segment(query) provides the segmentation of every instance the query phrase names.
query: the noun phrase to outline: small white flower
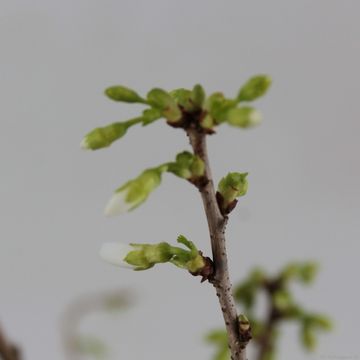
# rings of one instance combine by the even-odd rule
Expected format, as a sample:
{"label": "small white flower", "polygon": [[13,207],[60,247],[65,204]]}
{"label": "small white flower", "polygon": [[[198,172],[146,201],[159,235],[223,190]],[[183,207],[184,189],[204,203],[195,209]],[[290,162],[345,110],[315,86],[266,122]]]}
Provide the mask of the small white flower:
{"label": "small white flower", "polygon": [[127,212],[133,208],[136,204],[129,202],[126,201],[126,200],[128,193],[128,189],[126,188],[121,191],[119,191],[113,194],[113,195],[107,204],[105,208],[105,215],[108,216],[113,216],[123,214]]}
{"label": "small white flower", "polygon": [[135,250],[131,245],[118,242],[109,242],[102,245],[99,253],[101,258],[105,261],[113,265],[126,268],[134,269],[136,267],[130,264],[129,264],[124,260],[129,253],[130,252]]}

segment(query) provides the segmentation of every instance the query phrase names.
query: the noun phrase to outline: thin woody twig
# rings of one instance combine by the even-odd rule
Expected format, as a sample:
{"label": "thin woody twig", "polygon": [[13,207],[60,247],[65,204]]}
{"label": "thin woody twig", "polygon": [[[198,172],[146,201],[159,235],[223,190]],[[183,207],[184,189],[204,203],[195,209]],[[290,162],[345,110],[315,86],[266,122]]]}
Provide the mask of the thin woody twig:
{"label": "thin woody twig", "polygon": [[250,329],[244,332],[239,328],[239,322],[232,291],[232,286],[229,276],[225,234],[225,230],[227,222],[227,217],[221,214],[217,201],[207,152],[206,139],[206,134],[195,127],[186,129],[189,137],[194,153],[204,161],[205,165],[205,180],[202,186],[199,187],[209,228],[215,273],[211,281],[215,288],[218,296],[228,335],[229,345],[232,360],[246,360],[246,346],[251,337],[250,333]]}

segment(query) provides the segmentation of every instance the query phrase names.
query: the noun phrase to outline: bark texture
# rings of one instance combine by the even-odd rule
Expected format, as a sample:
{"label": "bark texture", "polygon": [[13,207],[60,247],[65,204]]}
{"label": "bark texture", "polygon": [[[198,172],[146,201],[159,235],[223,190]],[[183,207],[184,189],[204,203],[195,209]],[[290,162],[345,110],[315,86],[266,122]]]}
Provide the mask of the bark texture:
{"label": "bark texture", "polygon": [[187,131],[191,145],[195,154],[203,160],[206,168],[205,173],[205,178],[202,184],[198,186],[202,199],[207,219],[209,229],[215,273],[213,277],[210,281],[215,288],[219,300],[227,331],[230,351],[232,360],[246,360],[246,346],[251,337],[250,330],[242,331],[239,326],[239,322],[232,290],[232,286],[229,275],[225,235],[225,230],[227,222],[227,217],[222,215],[218,205],[209,162],[207,152],[206,135],[197,128],[189,128]]}

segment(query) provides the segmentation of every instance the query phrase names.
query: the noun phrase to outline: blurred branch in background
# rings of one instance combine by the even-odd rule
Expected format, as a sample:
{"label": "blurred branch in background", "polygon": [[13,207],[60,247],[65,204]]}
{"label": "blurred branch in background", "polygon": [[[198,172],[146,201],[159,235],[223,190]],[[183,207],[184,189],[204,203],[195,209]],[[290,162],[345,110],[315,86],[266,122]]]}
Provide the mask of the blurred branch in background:
{"label": "blurred branch in background", "polygon": [[[298,282],[304,284],[308,284],[312,283],[317,273],[318,267],[316,263],[312,262],[306,262],[302,263],[290,263],[283,268],[276,276],[268,276],[264,270],[258,268],[253,270],[246,279],[235,288],[235,299],[238,304],[243,307],[245,312],[249,318],[252,327],[253,341],[252,343],[255,350],[257,360],[273,360],[277,359],[277,346],[279,339],[279,327],[282,322],[293,321],[298,323],[300,339],[303,346],[306,350],[310,351],[315,349],[317,341],[317,335],[319,331],[327,331],[331,329],[331,321],[327,316],[320,314],[307,311],[296,302],[291,293],[290,285],[294,282]],[[225,330],[214,330],[207,335],[207,341],[215,345],[217,350],[213,360],[229,360],[230,356],[227,343],[227,336]],[[259,294],[265,296],[267,309],[266,312],[262,317],[256,314],[257,302]]]}
{"label": "blurred branch in background", "polygon": [[87,317],[96,313],[100,313],[123,310],[129,307],[133,302],[133,296],[129,290],[118,290],[114,291],[100,292],[81,296],[69,304],[63,315],[61,333],[65,354],[67,360],[75,360],[86,357],[91,357],[98,360],[107,358],[107,346],[100,338],[93,336],[89,336],[81,333],[79,329],[81,324]]}
{"label": "blurred branch in background", "polygon": [[7,338],[1,326],[0,327],[0,359],[5,360],[21,360],[22,358],[21,353],[18,347],[8,339]]}

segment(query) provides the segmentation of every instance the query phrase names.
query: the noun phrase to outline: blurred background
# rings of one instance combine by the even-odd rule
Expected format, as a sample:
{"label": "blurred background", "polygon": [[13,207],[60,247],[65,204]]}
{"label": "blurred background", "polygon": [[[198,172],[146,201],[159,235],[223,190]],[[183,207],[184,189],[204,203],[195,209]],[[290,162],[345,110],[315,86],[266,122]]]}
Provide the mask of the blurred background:
{"label": "blurred background", "polygon": [[132,290],[135,300],[129,311],[116,315],[92,315],[81,324],[82,330],[100,337],[109,345],[110,359],[209,359],[213,349],[203,343],[204,332],[222,325],[222,317],[212,287],[169,265],[159,266],[150,271],[138,273],[116,268],[99,261],[98,250],[104,241],[143,242],[174,241],[180,232],[193,240],[206,254],[210,253],[206,222],[198,192],[186,182],[169,175],[145,205],[134,212],[111,219],[103,217],[103,209],[113,190],[145,168],[174,158],[175,153],[190,148],[184,133],[158,122],[151,127],[131,129],[126,137],[108,149],[95,152],[82,152],[78,146],[84,134],[95,127],[137,115],[142,106],[114,103],[102,95],[105,87],[122,83],[144,94],[154,86],[170,89],[201,83],[208,92],[221,90],[232,97],[246,79],[255,73],[268,73],[275,79],[271,92],[256,105],[265,115],[261,127],[248,131],[222,126],[216,135],[209,139],[210,155],[216,181],[228,171],[249,171],[250,189],[232,215],[228,230],[229,261],[233,282],[240,281],[255,264],[275,272],[289,260],[317,259],[321,265],[320,275],[312,288],[295,288],[296,296],[304,305],[331,315],[336,324],[334,332],[323,336],[315,354],[305,355],[299,346],[295,327],[287,326],[281,340],[280,359],[359,358],[358,335],[360,293],[357,278],[359,270],[359,224],[360,176],[359,155],[360,25],[359,18],[360,4],[357,0],[196,1],[184,0],[122,1],[66,0],[1,1],[0,22],[0,159],[1,163],[0,212],[0,320],[7,333],[22,349],[28,359],[65,359],[60,331],[65,309],[77,298],[85,294],[120,289]]}

